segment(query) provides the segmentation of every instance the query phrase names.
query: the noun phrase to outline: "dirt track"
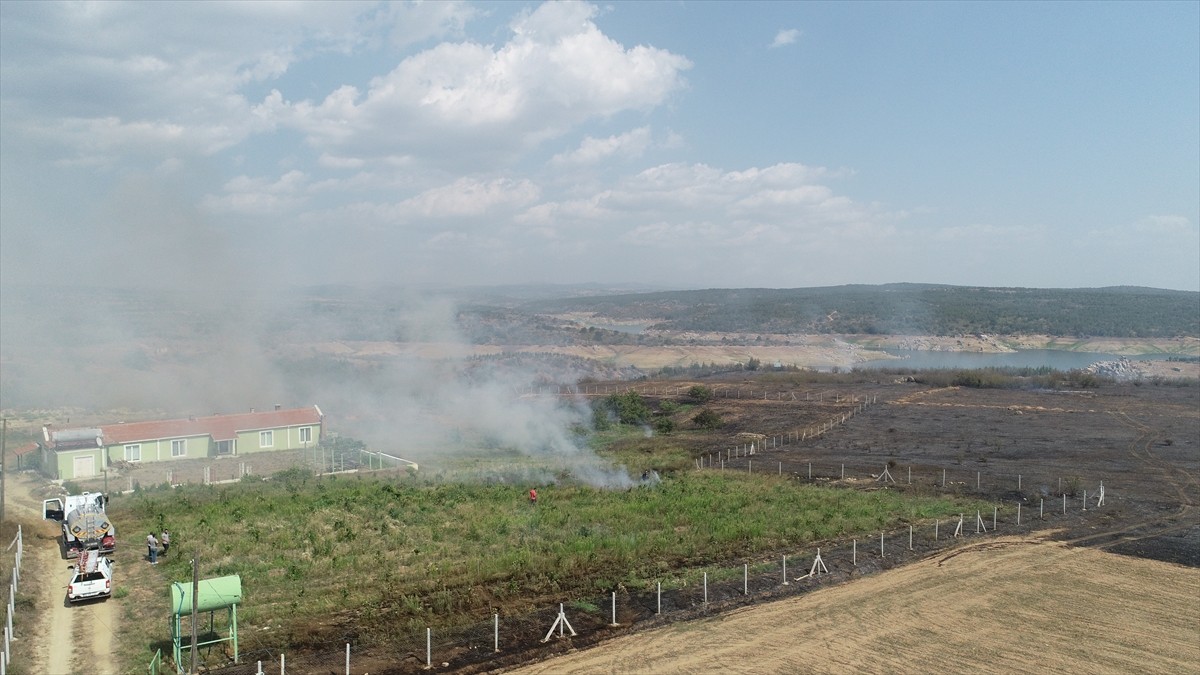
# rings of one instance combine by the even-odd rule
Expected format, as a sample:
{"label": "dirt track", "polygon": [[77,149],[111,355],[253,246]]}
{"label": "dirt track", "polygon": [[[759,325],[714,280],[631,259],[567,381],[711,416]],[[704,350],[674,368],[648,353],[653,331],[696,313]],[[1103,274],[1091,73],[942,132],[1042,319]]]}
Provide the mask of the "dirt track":
{"label": "dirt track", "polygon": [[116,601],[110,600],[71,606],[66,603],[67,561],[62,558],[57,525],[41,521],[41,496],[35,492],[44,482],[27,474],[19,474],[6,483],[5,502],[9,515],[22,523],[25,533],[25,559],[22,578],[23,592],[33,595],[40,614],[38,625],[14,630],[17,638],[26,642],[21,649],[32,658],[27,672],[49,675],[68,675],[85,671],[95,675],[110,675],[118,672],[111,656],[115,653],[116,615]]}
{"label": "dirt track", "polygon": [[952,554],[939,554],[914,564],[797,598],[615,639],[595,648],[507,672],[529,674],[537,673],[860,672],[1113,672],[1194,673],[1200,652],[1200,569],[1072,547],[1043,539],[1007,537],[975,544]]}

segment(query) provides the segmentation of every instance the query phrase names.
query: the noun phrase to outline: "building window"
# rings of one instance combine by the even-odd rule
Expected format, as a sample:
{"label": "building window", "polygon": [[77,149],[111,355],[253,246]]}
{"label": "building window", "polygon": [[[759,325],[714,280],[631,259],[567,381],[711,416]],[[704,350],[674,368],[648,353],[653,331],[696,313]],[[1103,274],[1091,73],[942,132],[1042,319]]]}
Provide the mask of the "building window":
{"label": "building window", "polygon": [[260,431],[260,448],[266,448],[273,447],[273,431]]}
{"label": "building window", "polygon": [[312,431],[311,427],[299,427],[299,438],[300,442],[306,444],[311,443],[312,439]]}
{"label": "building window", "polygon": [[124,455],[125,461],[134,462],[141,461],[141,445],[139,444],[124,445]]}
{"label": "building window", "polygon": [[176,439],[171,441],[171,457],[185,457],[187,453],[186,446],[186,439]]}
{"label": "building window", "polygon": [[236,454],[236,439],[232,440],[223,440],[217,442],[217,455],[231,455]]}

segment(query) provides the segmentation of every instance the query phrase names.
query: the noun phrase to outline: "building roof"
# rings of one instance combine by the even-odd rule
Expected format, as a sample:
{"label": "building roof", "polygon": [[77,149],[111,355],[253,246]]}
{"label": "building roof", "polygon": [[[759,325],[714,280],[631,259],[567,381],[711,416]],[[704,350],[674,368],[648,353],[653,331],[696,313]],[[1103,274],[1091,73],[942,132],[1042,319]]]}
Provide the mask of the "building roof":
{"label": "building roof", "polygon": [[292,409],[242,413],[180,419],[103,425],[99,427],[105,445],[141,442],[199,436],[210,436],[217,441],[233,440],[241,432],[320,424],[323,416],[319,408],[315,406]]}

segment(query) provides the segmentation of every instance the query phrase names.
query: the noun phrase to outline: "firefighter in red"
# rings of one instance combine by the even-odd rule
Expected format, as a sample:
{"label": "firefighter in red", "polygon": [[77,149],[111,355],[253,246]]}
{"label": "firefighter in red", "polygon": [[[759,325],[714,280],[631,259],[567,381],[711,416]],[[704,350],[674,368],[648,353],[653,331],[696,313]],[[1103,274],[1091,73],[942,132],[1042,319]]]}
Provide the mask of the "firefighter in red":
{"label": "firefighter in red", "polygon": [[535,488],[531,488],[529,492],[529,499],[531,504],[537,504],[537,492]]}

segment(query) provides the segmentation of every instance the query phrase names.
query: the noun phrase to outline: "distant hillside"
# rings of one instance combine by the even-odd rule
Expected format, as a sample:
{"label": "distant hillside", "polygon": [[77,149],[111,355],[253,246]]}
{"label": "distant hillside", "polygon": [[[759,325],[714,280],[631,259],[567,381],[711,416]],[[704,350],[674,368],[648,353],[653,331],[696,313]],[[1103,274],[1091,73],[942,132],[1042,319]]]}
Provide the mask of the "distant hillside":
{"label": "distant hillside", "polygon": [[682,331],[930,335],[989,334],[1033,334],[1116,337],[1200,337],[1200,293],[1136,287],[1077,289],[996,288],[911,284],[891,284],[877,286],[859,285],[798,289],[718,289],[645,293],[530,302],[521,307],[523,311],[545,313],[590,312],[610,320],[655,320],[654,328]]}

